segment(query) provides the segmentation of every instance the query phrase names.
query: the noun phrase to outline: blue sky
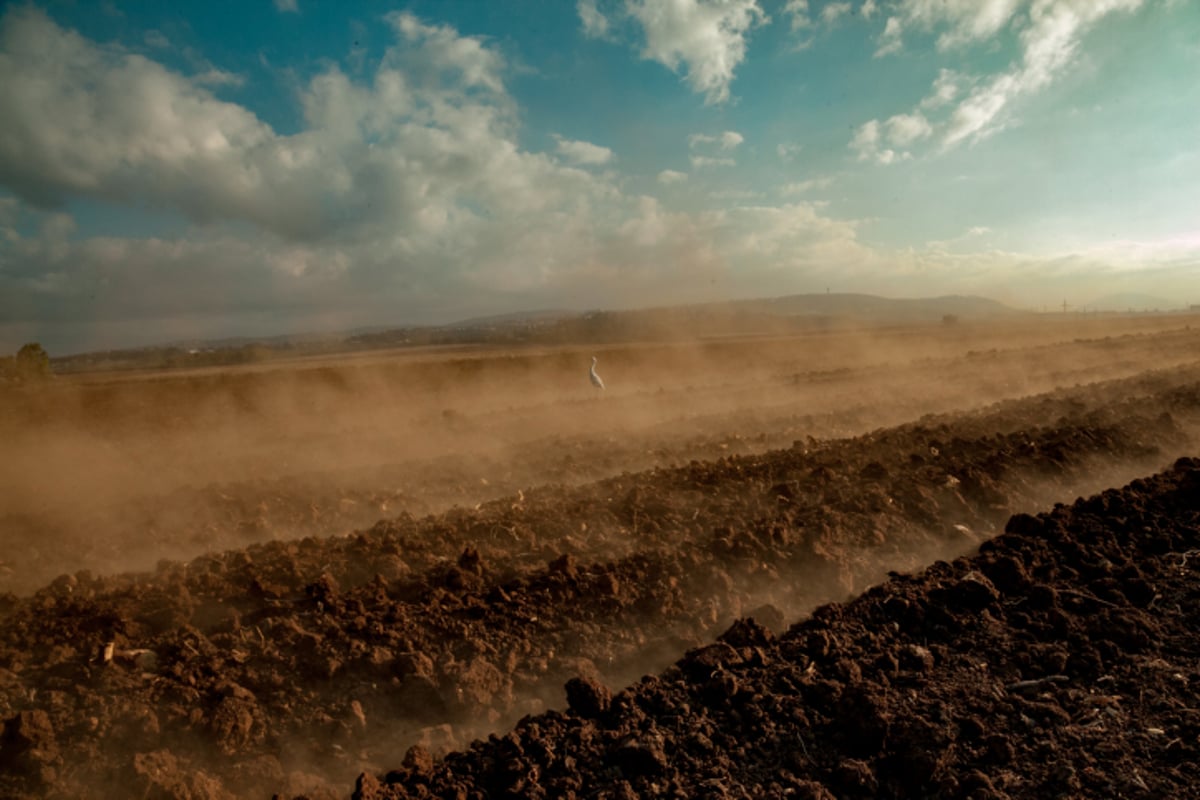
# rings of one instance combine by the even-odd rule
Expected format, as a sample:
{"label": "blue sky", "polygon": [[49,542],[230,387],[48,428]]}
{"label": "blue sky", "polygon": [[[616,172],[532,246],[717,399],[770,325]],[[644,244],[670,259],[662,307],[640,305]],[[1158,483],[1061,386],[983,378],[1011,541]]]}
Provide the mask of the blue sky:
{"label": "blue sky", "polygon": [[1188,0],[588,0],[574,2],[119,2],[3,3],[0,20],[0,352],[37,339],[55,353],[197,338],[424,323],[535,308],[621,308],[818,291],[859,291],[899,297],[975,292],[1033,309],[1128,291],[1156,295],[1180,304],[1200,303],[1200,7]]}

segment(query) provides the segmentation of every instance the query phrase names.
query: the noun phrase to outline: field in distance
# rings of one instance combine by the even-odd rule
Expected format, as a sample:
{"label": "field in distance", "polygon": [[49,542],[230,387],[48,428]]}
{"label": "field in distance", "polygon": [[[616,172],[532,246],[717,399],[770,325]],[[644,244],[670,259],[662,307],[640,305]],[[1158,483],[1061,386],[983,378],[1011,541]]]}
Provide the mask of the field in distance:
{"label": "field in distance", "polygon": [[[63,573],[151,568],[161,558],[181,559],[261,541],[338,533],[402,513],[421,515],[458,505],[467,507],[544,483],[576,484],[626,472],[789,446],[796,440],[843,437],[937,413],[1195,361],[1200,317],[1174,314],[1126,316],[1027,315],[953,324],[932,323],[669,342],[424,348],[319,356],[236,367],[69,375],[38,387],[0,391],[0,435],[6,446],[0,469],[0,515],[8,541],[0,565],[0,591],[28,593]],[[593,354],[608,389],[594,390],[587,375]]]}

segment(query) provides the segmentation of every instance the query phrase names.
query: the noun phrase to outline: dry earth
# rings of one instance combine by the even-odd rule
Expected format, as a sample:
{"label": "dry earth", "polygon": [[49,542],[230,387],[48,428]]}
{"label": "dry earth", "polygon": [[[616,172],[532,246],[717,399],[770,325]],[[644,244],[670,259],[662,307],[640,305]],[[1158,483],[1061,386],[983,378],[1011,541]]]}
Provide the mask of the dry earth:
{"label": "dry earth", "polygon": [[737,621],[712,644],[691,650],[673,666],[616,694],[594,678],[573,678],[566,686],[568,709],[522,719],[511,732],[476,743],[436,765],[425,747],[412,747],[397,770],[359,777],[356,800],[440,797],[959,798],[1196,797],[1200,783],[1200,593],[1196,588],[1200,538],[1200,459],[1181,459],[1164,473],[1035,517],[1012,516],[1003,534],[983,543],[975,557],[937,563],[914,577],[897,576],[849,603],[825,605],[778,637],[753,617]]}
{"label": "dry earth", "polygon": [[[1196,598],[1189,586],[1197,534],[1195,462],[1039,518],[1028,516],[1195,456],[1200,419],[1200,330],[1191,319],[1163,318],[895,330],[880,339],[849,334],[600,351],[608,394],[588,393],[584,352],[426,353],[340,365],[301,363],[266,370],[93,378],[56,385],[40,397],[9,397],[4,527],[9,593],[0,604],[0,797],[346,797],[360,772],[360,796],[913,796],[1187,796],[1196,751]],[[908,572],[846,606],[827,606],[885,579],[890,571]]]}
{"label": "dry earth", "polygon": [[[63,573],[152,569],[161,558],[182,559],[259,542],[349,531],[401,513],[419,516],[514,495],[519,490],[551,483],[577,485],[617,474],[790,446],[797,439],[852,436],[937,413],[978,408],[997,401],[1194,362],[1200,317],[1070,317],[1018,321],[718,340],[687,344],[609,345],[599,349],[453,349],[406,351],[341,360],[317,359],[238,369],[74,376],[44,390],[0,392],[0,524],[7,540],[0,554],[0,592],[29,593]],[[610,389],[599,398],[584,377],[593,351]]]}

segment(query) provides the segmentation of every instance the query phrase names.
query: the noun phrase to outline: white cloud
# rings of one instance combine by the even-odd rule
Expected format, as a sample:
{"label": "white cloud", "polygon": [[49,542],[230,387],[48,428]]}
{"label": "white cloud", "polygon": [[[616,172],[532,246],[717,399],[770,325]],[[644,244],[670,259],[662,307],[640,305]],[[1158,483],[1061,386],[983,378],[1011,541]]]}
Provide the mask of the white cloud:
{"label": "white cloud", "polygon": [[[764,293],[796,290],[797,271],[850,263],[861,254],[853,224],[829,219],[815,205],[743,208],[691,213],[664,210],[655,199],[623,195],[615,178],[562,163],[562,156],[598,162],[606,149],[561,138],[554,154],[523,151],[518,144],[519,112],[504,88],[504,60],[484,42],[403,14],[388,16],[398,41],[359,80],[331,66],[299,89],[304,121],[297,133],[281,134],[244,107],[218,99],[194,77],[61,28],[39,11],[10,10],[0,21],[0,111],[7,135],[0,138],[0,185],[15,195],[0,203],[0,337],[13,330],[50,341],[39,328],[70,319],[84,346],[96,346],[100,329],[130,333],[129,320],[154,320],[135,331],[188,331],[188,335],[228,335],[232,324],[263,331],[372,322],[445,321],[446,317],[578,301],[605,306],[707,299],[692,291],[731,271]],[[80,196],[117,209],[151,206],[198,223],[166,237],[82,236],[56,206]],[[742,134],[726,131],[698,138],[689,154],[705,166],[731,163]],[[684,174],[664,170],[660,182],[679,182]]]}
{"label": "white cloud", "polygon": [[170,43],[166,36],[161,31],[155,30],[151,30],[144,33],[143,40],[146,45],[158,49],[163,49],[169,47]]}
{"label": "white cloud", "polygon": [[674,71],[686,69],[686,79],[694,92],[705,94],[705,104],[718,104],[728,100],[735,70],[745,58],[749,30],[769,20],[755,0],[669,0],[662,2],[647,0],[626,0],[626,10],[641,26],[645,35],[644,58],[656,61]]}
{"label": "white cloud", "polygon": [[968,228],[960,235],[951,239],[939,240],[932,240],[926,243],[926,248],[932,251],[948,251],[965,245],[969,245],[974,248],[978,248],[977,240],[993,232],[989,226],[976,225]]}
{"label": "white cloud", "polygon": [[[808,0],[788,0],[783,9],[784,16],[790,17],[790,29],[792,33],[804,32],[804,36],[798,38],[792,49],[798,51],[807,49],[813,45],[820,29],[828,30],[836,27],[844,17],[853,13],[854,8],[853,3],[848,0],[842,0],[835,2],[827,2],[820,8],[815,21]],[[874,0],[867,0],[860,10],[866,20],[875,12]]]}
{"label": "white cloud", "polygon": [[583,141],[568,140],[558,135],[554,135],[559,153],[569,160],[577,164],[590,165],[596,165],[608,163],[615,157],[611,149]]}
{"label": "white cloud", "polygon": [[877,58],[899,51],[903,45],[902,37],[903,25],[900,18],[893,16],[888,18],[884,30],[878,40],[879,44],[873,56]]}
{"label": "white cloud", "polygon": [[732,158],[724,157],[711,157],[707,156],[691,155],[689,160],[693,168],[700,169],[711,167],[732,167],[736,165],[736,161]]}
{"label": "white cloud", "polygon": [[834,179],[830,177],[823,177],[784,184],[778,190],[780,195],[785,196],[793,196],[807,193],[816,190],[829,188],[834,183]]}
{"label": "white cloud", "polygon": [[970,137],[979,140],[997,131],[1001,127],[997,120],[1001,113],[1011,100],[1022,93],[1021,83],[1014,74],[1002,74],[967,97],[954,111],[943,139],[944,146],[951,147]]}
{"label": "white cloud", "polygon": [[1007,26],[1024,0],[977,0],[971,3],[960,2],[946,7],[953,11],[949,16],[951,29],[938,38],[938,47],[944,49],[991,37]]}
{"label": "white cloud", "polygon": [[920,107],[926,109],[935,109],[947,105],[955,99],[961,90],[960,85],[962,78],[958,73],[950,69],[942,68],[934,82],[931,93],[921,101]]}
{"label": "white cloud", "polygon": [[830,270],[834,272],[851,268],[864,255],[865,249],[856,242],[856,223],[829,219],[821,215],[819,207],[812,203],[797,203],[778,207],[750,206],[727,210],[717,217],[718,234],[732,238],[730,250],[734,253],[755,254],[755,260],[768,259],[773,269],[787,271],[799,268]]}
{"label": "white cloud", "polygon": [[[936,136],[943,149],[988,137],[1009,124],[1013,102],[1049,86],[1076,60],[1084,34],[1098,21],[1111,13],[1136,10],[1145,0],[901,0],[880,38],[877,57],[900,49],[903,31],[910,26],[929,31],[942,29],[937,42],[944,49],[987,39],[1009,26],[1017,27],[1022,56],[1006,70],[985,79],[967,77],[953,70],[942,68],[927,95],[911,113],[892,116],[887,123],[887,139],[892,148],[885,147],[876,121],[860,127],[850,145],[861,159],[889,163],[909,156],[903,149],[919,140]],[[931,120],[926,113],[946,109]],[[1018,13],[1027,5],[1027,14]]]}
{"label": "white cloud", "polygon": [[1030,21],[1020,34],[1023,51],[1021,63],[976,88],[954,109],[942,140],[944,146],[951,147],[967,139],[978,140],[995,132],[1004,125],[1003,112],[1018,98],[1044,88],[1074,61],[1083,35],[1091,25],[1112,12],[1134,10],[1142,4],[1142,0],[1035,0],[1029,12]]}
{"label": "white cloud", "polygon": [[[566,215],[525,225],[456,224],[435,242],[406,238],[283,244],[215,232],[182,240],[101,238],[70,240],[51,233],[20,241],[0,253],[18,256],[23,275],[0,274],[0,341],[14,323],[25,323],[20,336],[52,341],[32,325],[55,314],[75,325],[86,319],[94,327],[85,344],[95,346],[97,331],[138,319],[161,330],[188,328],[188,336],[228,335],[231,326],[253,319],[262,331],[303,328],[318,319],[323,326],[351,327],[364,321],[440,321],[490,310],[577,303],[585,296],[590,306],[614,307],[720,299],[720,293],[705,294],[711,278],[735,279],[751,291],[768,295],[800,290],[808,276],[829,270],[842,275],[869,255],[856,240],[856,223],[829,219],[816,204],[735,207],[694,213],[668,211],[654,197],[619,198],[592,213]],[[438,308],[443,318],[427,318],[430,308]]]}
{"label": "white cloud", "polygon": [[[1121,263],[1130,265],[1155,264],[1194,268],[1200,265],[1200,232],[1193,231],[1179,234],[1169,234],[1157,239],[1113,239],[1081,248],[1076,254],[1081,257],[1112,263]],[[1193,290],[1180,298],[1181,304],[1192,301],[1197,293]]]}
{"label": "white cloud", "polygon": [[667,169],[659,172],[657,176],[657,181],[661,184],[667,185],[685,182],[688,180],[688,173]]}
{"label": "white cloud", "polygon": [[283,12],[298,13],[299,9],[298,10],[297,0],[274,0],[275,7],[278,11]]}
{"label": "white cloud", "polygon": [[[246,108],[217,99],[199,82],[207,76],[188,78],[144,58],[101,47],[59,27],[38,11],[19,10],[4,17],[0,58],[0,113],[19,134],[0,138],[0,182],[28,202],[47,207],[79,194],[114,204],[149,204],[176,211],[203,224],[237,219],[284,239],[313,241],[383,226],[399,236],[429,234],[482,213],[489,219],[576,205],[612,190],[577,170],[558,166],[547,156],[520,152],[514,141],[516,123],[511,100],[502,92],[501,60],[475,39],[457,36],[452,29],[424,25],[406,14],[389,17],[405,45],[388,50],[369,84],[357,84],[334,67],[312,79],[301,95],[308,128],[291,136],[279,135]],[[567,143],[566,151],[593,162],[602,152]]]}
{"label": "white cloud", "polygon": [[873,119],[861,125],[857,130],[849,146],[858,153],[859,160],[865,160],[871,157],[878,149],[881,140],[880,125],[878,120]]}
{"label": "white cloud", "polygon": [[[899,49],[902,29],[914,28],[930,31],[940,27],[945,28],[937,40],[938,49],[947,49],[991,37],[1005,27],[1013,18],[1018,8],[1029,0],[900,0],[895,9],[883,36],[890,48]],[[892,19],[897,22],[893,28]]]}
{"label": "white cloud", "polygon": [[887,128],[888,138],[891,143],[899,147],[906,147],[919,140],[932,134],[932,126],[920,112],[909,114],[895,115],[887,120]]}
{"label": "white cloud", "polygon": [[856,152],[858,161],[874,161],[880,164],[886,165],[911,158],[911,154],[907,152],[898,152],[894,149],[885,147],[883,127],[878,120],[874,119],[862,125],[857,129],[849,147]]}
{"label": "white cloud", "polygon": [[[915,29],[927,32],[938,31],[937,45],[940,50],[947,50],[989,39],[1012,25],[1029,27],[1027,21],[1051,16],[1065,12],[1084,20],[1094,20],[1118,8],[1132,9],[1141,5],[1144,0],[900,0],[892,6],[892,14],[881,37],[876,56],[898,51],[902,46],[903,31]],[[1020,13],[1027,8],[1028,17]]]}
{"label": "white cloud", "polygon": [[577,0],[576,9],[581,21],[582,31],[587,38],[604,38],[609,33],[609,22],[607,18],[597,7],[595,0]]}
{"label": "white cloud", "polygon": [[788,0],[782,12],[791,19],[790,25],[792,32],[812,27],[813,23],[810,14],[808,0]]}
{"label": "white cloud", "polygon": [[404,66],[412,70],[422,63],[440,72],[452,73],[466,88],[482,87],[498,93],[505,91],[500,76],[505,66],[503,58],[494,50],[487,48],[480,38],[462,36],[451,26],[426,25],[409,12],[391,12],[384,17],[403,37],[416,46],[414,53],[392,50],[384,61],[390,66]]}
{"label": "white cloud", "polygon": [[206,86],[228,86],[239,87],[244,85],[245,81],[244,77],[216,68],[210,68],[191,77],[195,83]]}
{"label": "white cloud", "polygon": [[726,131],[721,134],[720,142],[722,149],[733,149],[744,142],[744,137],[739,133],[732,131]]}
{"label": "white cloud", "polygon": [[852,11],[852,4],[849,2],[829,2],[822,8],[821,15],[822,22],[830,26],[835,25],[840,18]]}
{"label": "white cloud", "polygon": [[742,189],[721,189],[708,192],[711,199],[741,201],[755,199],[762,197],[762,193],[757,191]]}
{"label": "white cloud", "polygon": [[75,34],[61,29],[40,12],[25,8],[6,14],[0,36],[0,114],[9,122],[11,134],[0,139],[0,181],[26,199],[39,204],[54,204],[71,192],[122,200],[142,198],[184,206],[202,216],[229,199],[224,189],[251,178],[240,156],[271,143],[272,131],[245,109],[216,99],[201,85],[140,56],[99,48]]}
{"label": "white cloud", "polygon": [[916,142],[933,134],[933,127],[918,110],[910,114],[894,115],[882,123],[875,118],[858,127],[848,147],[854,150],[859,161],[872,161],[885,165],[913,158],[911,152],[904,149]]}
{"label": "white cloud", "polygon": [[688,136],[689,158],[692,168],[699,169],[711,167],[731,167],[736,165],[735,159],[727,155],[721,155],[737,148],[744,141],[744,137],[736,131],[725,131],[718,135],[701,134],[692,134]]}
{"label": "white cloud", "polygon": [[696,134],[691,134],[688,138],[689,148],[694,149],[701,145],[712,144],[716,145],[722,150],[732,150],[744,142],[744,138],[740,133],[733,131],[726,131],[718,135]]}
{"label": "white cloud", "polygon": [[800,143],[781,143],[776,146],[776,152],[779,158],[786,162],[792,161],[797,154],[804,148]]}
{"label": "white cloud", "polygon": [[869,21],[878,10],[876,0],[865,0],[860,7],[860,14],[862,18]]}
{"label": "white cloud", "polygon": [[936,277],[943,292],[977,293],[1000,298],[1018,307],[1037,308],[1053,307],[1065,297],[1075,298],[1082,289],[1090,297],[1116,292],[1133,291],[1188,298],[1196,269],[1200,267],[1200,243],[1193,234],[1191,242],[1175,240],[1143,241],[1075,247],[1041,253],[1016,252],[997,249],[981,249],[977,244],[969,248],[946,246],[977,236],[969,232],[949,242],[932,241],[923,248],[912,248],[896,253],[889,259],[892,269],[889,279],[897,284]]}

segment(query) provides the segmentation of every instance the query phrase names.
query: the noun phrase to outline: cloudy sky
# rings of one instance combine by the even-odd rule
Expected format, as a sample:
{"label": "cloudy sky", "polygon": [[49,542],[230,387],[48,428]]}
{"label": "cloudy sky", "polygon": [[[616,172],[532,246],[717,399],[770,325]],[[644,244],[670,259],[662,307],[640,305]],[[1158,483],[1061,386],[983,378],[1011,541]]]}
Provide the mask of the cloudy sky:
{"label": "cloudy sky", "polygon": [[1142,292],[1200,304],[1200,4],[1189,0],[661,0],[333,2],[310,0],[71,2],[0,3],[0,353],[37,339],[53,354],[183,339],[431,322],[535,308],[620,308],[831,290],[901,296],[976,293],[1028,308],[1086,302],[1110,292]]}

